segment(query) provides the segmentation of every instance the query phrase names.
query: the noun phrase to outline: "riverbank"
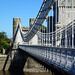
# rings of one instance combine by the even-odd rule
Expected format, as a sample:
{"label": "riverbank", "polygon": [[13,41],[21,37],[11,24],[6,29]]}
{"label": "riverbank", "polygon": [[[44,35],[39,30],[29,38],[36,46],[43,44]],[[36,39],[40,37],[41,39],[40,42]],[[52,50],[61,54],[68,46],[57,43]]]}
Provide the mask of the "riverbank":
{"label": "riverbank", "polygon": [[[2,70],[5,63],[5,61],[7,57],[7,55],[4,55],[0,54],[0,70]],[[9,70],[8,69],[10,65],[10,60],[11,62],[10,57],[6,66],[5,70]]]}

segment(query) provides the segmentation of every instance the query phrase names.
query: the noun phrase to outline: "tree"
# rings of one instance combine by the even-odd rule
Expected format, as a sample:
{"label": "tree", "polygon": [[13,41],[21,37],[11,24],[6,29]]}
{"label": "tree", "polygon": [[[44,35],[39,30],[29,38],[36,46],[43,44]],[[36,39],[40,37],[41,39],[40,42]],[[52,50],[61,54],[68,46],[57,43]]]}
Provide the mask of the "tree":
{"label": "tree", "polygon": [[6,38],[7,36],[5,32],[0,32],[0,38]]}
{"label": "tree", "polygon": [[43,24],[43,26],[41,26],[39,32],[41,29],[41,32],[46,33],[47,31],[47,26],[46,28]]}
{"label": "tree", "polygon": [[6,33],[4,32],[0,32],[0,53],[2,50],[3,47],[6,51],[10,46],[10,42],[12,41],[8,38],[7,37]]}

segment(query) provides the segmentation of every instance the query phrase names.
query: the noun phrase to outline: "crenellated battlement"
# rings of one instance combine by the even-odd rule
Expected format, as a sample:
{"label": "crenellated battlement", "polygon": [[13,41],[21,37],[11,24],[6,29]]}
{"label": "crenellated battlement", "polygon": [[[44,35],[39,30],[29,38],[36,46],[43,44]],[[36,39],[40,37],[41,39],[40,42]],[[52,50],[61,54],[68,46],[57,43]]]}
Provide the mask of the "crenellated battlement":
{"label": "crenellated battlement", "polygon": [[21,22],[21,18],[13,18],[13,22]]}
{"label": "crenellated battlement", "polygon": [[[60,1],[67,2],[65,1],[69,2],[72,2],[72,0],[56,0],[58,1],[62,2]],[[75,1],[74,0],[74,2],[75,2]]]}
{"label": "crenellated battlement", "polygon": [[[71,7],[72,5],[72,0],[57,0],[58,2],[58,7],[63,6],[63,7],[66,6]],[[75,6],[75,0],[73,0],[73,6]]]}

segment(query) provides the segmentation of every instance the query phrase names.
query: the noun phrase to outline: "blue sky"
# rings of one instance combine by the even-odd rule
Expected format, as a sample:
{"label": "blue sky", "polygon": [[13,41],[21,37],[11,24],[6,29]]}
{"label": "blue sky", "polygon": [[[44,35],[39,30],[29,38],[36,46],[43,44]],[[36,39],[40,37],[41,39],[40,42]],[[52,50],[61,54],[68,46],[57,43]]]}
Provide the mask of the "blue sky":
{"label": "blue sky", "polygon": [[21,21],[22,23],[22,27],[25,26],[29,26],[29,18],[35,18],[36,17],[39,10],[43,1],[44,0],[0,0],[0,32],[4,31],[5,32],[7,33],[8,38],[12,38],[13,34],[13,17],[16,17],[14,18],[19,17],[23,20]]}

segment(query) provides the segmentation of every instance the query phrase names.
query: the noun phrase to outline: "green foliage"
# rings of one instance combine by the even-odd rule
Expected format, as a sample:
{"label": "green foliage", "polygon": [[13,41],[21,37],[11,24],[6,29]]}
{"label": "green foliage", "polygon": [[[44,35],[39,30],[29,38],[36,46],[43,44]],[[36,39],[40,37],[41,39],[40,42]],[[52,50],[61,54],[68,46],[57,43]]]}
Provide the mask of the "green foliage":
{"label": "green foliage", "polygon": [[8,38],[7,37],[6,33],[4,32],[0,32],[0,51],[1,53],[3,47],[6,51],[8,48],[9,48],[11,40]]}
{"label": "green foliage", "polygon": [[5,32],[0,32],[0,38],[6,38],[7,36]]}
{"label": "green foliage", "polygon": [[47,29],[47,26],[46,28],[43,24],[43,27],[42,25],[40,29],[41,31],[41,32],[45,33],[44,32],[46,33]]}

